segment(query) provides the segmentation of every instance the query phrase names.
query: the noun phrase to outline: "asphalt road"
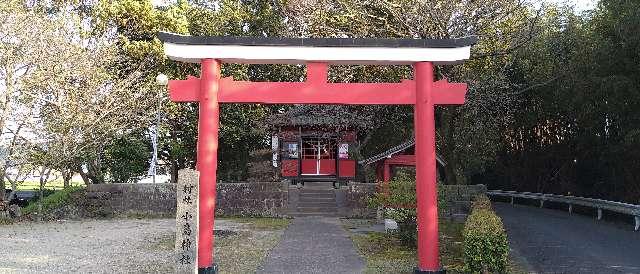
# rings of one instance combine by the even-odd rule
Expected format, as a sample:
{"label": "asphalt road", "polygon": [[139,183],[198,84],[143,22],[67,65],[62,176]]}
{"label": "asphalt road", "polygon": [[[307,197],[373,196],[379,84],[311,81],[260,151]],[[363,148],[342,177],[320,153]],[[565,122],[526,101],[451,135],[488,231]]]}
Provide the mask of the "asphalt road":
{"label": "asphalt road", "polygon": [[502,217],[513,252],[524,261],[534,273],[640,273],[640,232],[633,231],[633,225],[625,225],[615,224],[604,221],[598,221],[593,217],[574,214],[570,215],[564,211],[517,205],[513,206],[506,203],[494,203],[495,212]]}

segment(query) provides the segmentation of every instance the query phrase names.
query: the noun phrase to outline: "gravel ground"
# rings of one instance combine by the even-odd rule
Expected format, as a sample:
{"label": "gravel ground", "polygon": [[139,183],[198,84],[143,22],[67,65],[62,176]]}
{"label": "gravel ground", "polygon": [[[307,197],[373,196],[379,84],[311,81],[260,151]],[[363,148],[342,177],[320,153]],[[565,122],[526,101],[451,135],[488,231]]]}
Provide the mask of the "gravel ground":
{"label": "gravel ground", "polygon": [[[0,273],[172,273],[173,243],[176,222],[172,219],[112,219],[104,220],[64,221],[40,223],[22,223],[0,226]],[[216,220],[216,229],[235,231],[224,237],[217,237],[215,253],[220,254],[216,260],[220,267],[221,273],[253,273],[271,248],[277,244],[282,234],[282,230],[256,229],[247,224],[224,220]]]}
{"label": "gravel ground", "polygon": [[0,227],[0,241],[3,245],[0,249],[0,256],[3,260],[0,272],[7,273],[62,273],[77,272],[81,273],[132,272],[170,271],[165,262],[172,257],[171,250],[163,250],[152,248],[155,237],[160,237],[174,233],[175,227],[173,219],[144,219],[138,220],[116,219],[108,220],[65,221],[40,223],[21,223]]}

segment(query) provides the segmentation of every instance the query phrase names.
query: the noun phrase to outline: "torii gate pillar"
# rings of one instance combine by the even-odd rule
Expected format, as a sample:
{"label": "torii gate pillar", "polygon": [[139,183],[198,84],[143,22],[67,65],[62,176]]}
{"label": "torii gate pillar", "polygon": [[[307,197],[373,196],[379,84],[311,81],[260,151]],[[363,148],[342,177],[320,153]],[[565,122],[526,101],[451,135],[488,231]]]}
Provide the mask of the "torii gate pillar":
{"label": "torii gate pillar", "polygon": [[434,105],[432,92],[434,85],[433,65],[429,62],[419,62],[414,64],[414,78],[416,82],[416,100],[414,108],[415,151],[416,165],[416,195],[418,257],[419,261],[416,273],[438,273],[442,271],[439,263],[438,234],[438,219],[436,173],[435,129]]}
{"label": "torii gate pillar", "polygon": [[219,108],[218,95],[220,80],[220,62],[213,59],[203,59],[201,62],[201,76],[199,98],[199,115],[197,153],[197,163],[200,174],[199,181],[199,189],[198,242],[197,250],[198,258],[198,267],[205,273],[217,273],[217,266],[213,261],[213,250],[214,216],[216,197],[217,162],[219,123]]}

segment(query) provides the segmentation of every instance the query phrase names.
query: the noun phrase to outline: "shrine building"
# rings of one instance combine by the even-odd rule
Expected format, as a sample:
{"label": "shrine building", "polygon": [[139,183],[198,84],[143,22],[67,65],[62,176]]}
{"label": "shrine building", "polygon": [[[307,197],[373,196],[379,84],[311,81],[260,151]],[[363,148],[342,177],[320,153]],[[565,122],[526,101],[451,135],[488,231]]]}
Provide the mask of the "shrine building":
{"label": "shrine building", "polygon": [[343,106],[299,105],[286,112],[270,116],[268,122],[272,129],[273,166],[277,168],[281,177],[286,179],[290,179],[292,183],[303,183],[307,181],[327,181],[341,183],[355,179],[357,172],[357,164],[354,153],[357,142],[357,133],[360,126],[357,117],[347,117],[355,114],[338,110]]}

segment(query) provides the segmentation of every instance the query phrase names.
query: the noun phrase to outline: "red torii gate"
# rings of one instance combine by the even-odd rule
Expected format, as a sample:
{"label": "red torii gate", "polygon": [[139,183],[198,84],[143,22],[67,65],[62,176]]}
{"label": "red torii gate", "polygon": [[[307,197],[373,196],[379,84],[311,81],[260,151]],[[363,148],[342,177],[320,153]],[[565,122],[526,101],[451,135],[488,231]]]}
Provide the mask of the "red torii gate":
{"label": "red torii gate", "polygon": [[[456,63],[469,58],[471,46],[477,41],[476,36],[457,39],[359,39],[337,38],[327,39],[311,38],[221,37],[197,37],[160,33],[159,37],[163,41],[166,55],[172,60],[201,63],[201,77],[169,81],[170,100],[178,102],[200,102],[199,114],[197,160],[200,173],[199,186],[199,208],[198,265],[200,273],[217,273],[217,267],[212,259],[214,214],[216,191],[217,158],[220,103],[307,104],[353,104],[357,105],[378,104],[390,105],[394,104],[415,105],[414,110],[418,239],[418,252],[419,262],[415,273],[443,273],[439,260],[438,247],[438,223],[436,177],[434,105],[446,105],[463,104],[468,85],[460,83],[448,83],[446,79],[434,82],[433,63],[440,64]],[[399,83],[328,83],[327,78],[329,64],[412,64],[414,68],[414,80],[404,80]],[[262,82],[236,81],[231,78],[221,78],[221,62],[265,64],[307,64],[307,78],[305,82]]]}

